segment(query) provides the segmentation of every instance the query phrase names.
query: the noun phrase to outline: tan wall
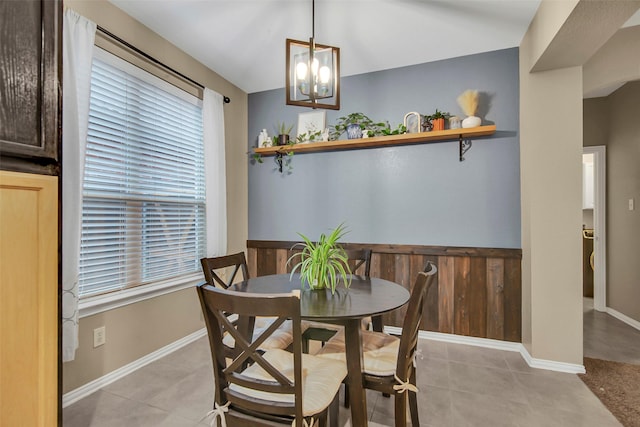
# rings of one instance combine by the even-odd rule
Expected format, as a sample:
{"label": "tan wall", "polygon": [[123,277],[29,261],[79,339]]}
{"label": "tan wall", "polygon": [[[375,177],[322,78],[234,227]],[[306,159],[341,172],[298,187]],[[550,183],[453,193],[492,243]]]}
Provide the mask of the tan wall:
{"label": "tan wall", "polygon": [[562,68],[550,71],[531,72],[541,54],[547,50],[543,43],[550,43],[560,28],[557,18],[567,16],[566,5],[544,1],[520,46],[520,148],[522,235],[523,260],[522,264],[523,343],[533,358],[577,364],[582,364],[582,262],[581,257],[582,245],[580,232],[582,220],[581,198],[582,162],[582,67]]}
{"label": "tan wall", "polygon": [[[581,67],[576,67],[530,74],[522,66],[520,78],[520,97],[521,119],[520,129],[523,262],[523,343],[534,358],[582,364],[582,310],[581,243],[582,203],[581,170],[582,134]],[[520,49],[526,49],[524,42]]]}
{"label": "tan wall", "polygon": [[[194,288],[190,288],[108,311],[81,319],[79,327],[79,347],[74,361],[63,364],[63,393],[68,392],[146,355],[204,327],[200,314],[198,298]],[[106,343],[102,346],[93,349],[93,329],[104,325],[106,329]]]}
{"label": "tan wall", "polygon": [[584,65],[584,91],[585,97],[596,96],[606,96],[628,81],[640,79],[640,55],[636,54],[640,51],[640,25],[621,29]]}
{"label": "tan wall", "polygon": [[[609,139],[607,146],[607,306],[612,308],[640,322],[640,265],[638,261],[640,254],[640,123],[637,119],[640,115],[640,81],[628,83],[608,97],[611,118]],[[628,199],[635,199],[635,210],[629,212]]]}
{"label": "tan wall", "polygon": [[607,145],[607,306],[612,308],[640,322],[640,306],[636,303],[640,298],[640,266],[637,262],[637,255],[640,251],[640,240],[635,236],[640,236],[640,214],[638,206],[634,211],[628,211],[628,199],[633,198],[637,206],[640,201],[640,151],[638,147],[638,135],[640,135],[640,124],[637,119],[640,112],[640,106],[637,101],[640,96],[640,81],[633,81],[626,84],[609,96],[605,97],[586,99],[584,103],[584,146]]}
{"label": "tan wall", "polygon": [[585,99],[583,103],[583,146],[591,146],[606,145],[609,137],[610,121],[610,114],[606,96],[598,98]]}
{"label": "tan wall", "polygon": [[[76,361],[63,364],[63,392],[67,392],[120,367],[204,327],[199,315],[200,309],[194,289],[187,289],[85,318],[80,319],[79,349],[76,354]],[[248,181],[246,152],[247,142],[247,94],[169,43],[106,1],[66,0],[65,5],[110,31],[159,60],[203,85],[231,98],[231,103],[224,106],[226,149],[228,232],[228,251],[246,250],[248,215]],[[93,350],[92,329],[102,325],[106,326],[107,344]]]}
{"label": "tan wall", "polygon": [[581,157],[583,141],[583,76],[582,67],[640,6],[639,2],[599,2],[584,0],[561,2],[550,0],[543,0],[520,46],[520,127],[522,238],[523,254],[522,268],[523,306],[523,343],[533,357],[582,365],[582,335],[581,192]]}

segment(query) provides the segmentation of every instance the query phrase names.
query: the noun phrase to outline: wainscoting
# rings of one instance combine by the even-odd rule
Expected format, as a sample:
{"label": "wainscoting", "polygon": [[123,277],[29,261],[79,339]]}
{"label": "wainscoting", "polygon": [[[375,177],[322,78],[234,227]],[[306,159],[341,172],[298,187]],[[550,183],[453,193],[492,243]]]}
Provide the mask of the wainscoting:
{"label": "wainscoting", "polygon": [[[427,309],[421,326],[422,330],[516,342],[521,342],[521,249],[474,248],[429,246],[344,243],[346,249],[369,248],[373,250],[371,269],[371,275],[398,283],[410,290],[417,274],[429,260],[438,266],[437,283],[431,288],[427,297]],[[252,277],[270,274],[282,274],[291,271],[286,260],[295,252],[290,249],[297,242],[281,241],[264,241],[248,240],[247,245],[247,258],[249,273]],[[390,326],[401,326],[405,313],[403,308],[385,315],[384,324]]]}

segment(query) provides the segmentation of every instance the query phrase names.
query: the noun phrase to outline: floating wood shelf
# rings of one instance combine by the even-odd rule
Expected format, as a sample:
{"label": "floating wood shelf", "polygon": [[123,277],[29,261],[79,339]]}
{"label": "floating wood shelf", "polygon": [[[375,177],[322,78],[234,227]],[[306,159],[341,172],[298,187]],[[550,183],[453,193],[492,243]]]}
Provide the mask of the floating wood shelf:
{"label": "floating wood shelf", "polygon": [[356,139],[321,142],[313,142],[282,146],[266,147],[255,148],[254,153],[264,156],[281,155],[289,152],[300,153],[368,148],[424,143],[429,143],[444,142],[454,140],[458,140],[460,144],[460,161],[464,160],[463,154],[469,149],[471,144],[470,138],[493,135],[496,131],[496,125],[489,125],[472,128],[448,129],[446,130],[384,136]]}

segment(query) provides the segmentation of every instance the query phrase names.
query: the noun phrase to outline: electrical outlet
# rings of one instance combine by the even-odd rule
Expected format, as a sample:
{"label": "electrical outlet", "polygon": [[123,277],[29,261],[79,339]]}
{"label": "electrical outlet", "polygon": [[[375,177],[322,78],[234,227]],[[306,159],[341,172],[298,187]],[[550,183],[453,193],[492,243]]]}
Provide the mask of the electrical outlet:
{"label": "electrical outlet", "polygon": [[628,207],[629,211],[633,211],[634,209],[634,199],[632,198],[628,200]]}
{"label": "electrical outlet", "polygon": [[104,345],[106,341],[106,329],[104,325],[100,327],[93,330],[93,341],[94,339],[93,347],[95,348]]}

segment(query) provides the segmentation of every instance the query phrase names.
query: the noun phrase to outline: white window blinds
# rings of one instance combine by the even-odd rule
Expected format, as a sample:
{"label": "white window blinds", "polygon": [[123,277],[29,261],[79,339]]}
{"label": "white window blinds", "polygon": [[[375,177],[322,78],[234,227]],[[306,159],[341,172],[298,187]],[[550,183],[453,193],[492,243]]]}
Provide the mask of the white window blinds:
{"label": "white window blinds", "polygon": [[87,147],[84,182],[79,287],[80,296],[84,297],[174,278],[200,271],[199,259],[205,255],[205,197],[202,116],[200,100],[133,66],[97,48],[93,63]]}

